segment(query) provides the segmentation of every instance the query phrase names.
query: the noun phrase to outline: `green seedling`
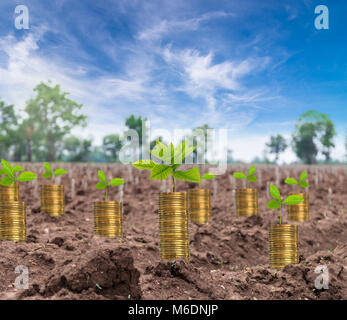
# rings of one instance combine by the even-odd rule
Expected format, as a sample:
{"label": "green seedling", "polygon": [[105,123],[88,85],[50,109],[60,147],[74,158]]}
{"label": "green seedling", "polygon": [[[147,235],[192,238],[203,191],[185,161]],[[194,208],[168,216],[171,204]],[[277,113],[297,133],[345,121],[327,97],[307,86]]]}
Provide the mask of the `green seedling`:
{"label": "green seedling", "polygon": [[200,183],[201,181],[200,173],[197,167],[193,167],[192,169],[185,171],[178,171],[179,166],[184,162],[185,158],[195,150],[196,146],[192,147],[189,146],[189,142],[185,141],[175,147],[171,142],[168,146],[163,143],[159,141],[156,141],[156,146],[150,151],[153,156],[165,164],[158,164],[151,160],[140,160],[133,163],[132,164],[135,168],[143,170],[151,170],[150,180],[165,180],[171,176],[173,192],[175,192],[175,178],[183,181],[187,181],[196,183]]}
{"label": "green seedling", "polygon": [[256,168],[256,166],[252,166],[249,170],[247,176],[243,173],[241,172],[237,172],[233,174],[233,177],[237,179],[247,179],[247,188],[250,188],[250,182],[256,182],[257,180],[257,178],[255,174]]}
{"label": "green seedling", "polygon": [[[0,185],[5,186],[10,186],[16,182],[21,182],[32,181],[36,179],[37,175],[31,171],[27,171],[23,172],[23,167],[17,165],[13,166],[4,159],[2,159],[1,162],[2,168],[0,171],[0,175],[1,175],[5,176],[0,180]],[[20,174],[16,176],[16,173],[18,173],[21,172]]]}
{"label": "green seedling", "polygon": [[200,185],[200,189],[202,186],[201,187],[202,180],[211,180],[215,178],[216,176],[210,173],[207,173],[201,176],[201,174],[199,170],[195,165],[192,169],[185,171],[176,171],[174,177],[180,180],[192,182],[201,184]]}
{"label": "green seedling", "polygon": [[57,169],[54,171],[53,172],[51,166],[48,162],[44,162],[44,167],[45,171],[42,175],[42,177],[48,179],[52,179],[52,184],[53,182],[54,176],[60,176],[66,174],[67,172],[66,170],[61,168]]}
{"label": "green seedling", "polygon": [[101,190],[105,190],[105,201],[108,201],[108,188],[111,186],[119,186],[123,184],[124,184],[124,180],[119,178],[115,178],[108,182],[106,176],[104,172],[100,170],[98,170],[98,177],[100,181],[96,185],[96,189]]}
{"label": "green seedling", "polygon": [[270,192],[271,196],[275,199],[269,201],[267,205],[268,209],[276,209],[280,208],[280,224],[282,224],[282,218],[283,208],[282,210],[283,205],[295,205],[304,201],[304,198],[299,195],[290,195],[284,200],[282,200],[281,195],[279,190],[275,185],[271,184],[270,185]]}
{"label": "green seedling", "polygon": [[298,190],[300,194],[301,192],[301,188],[307,188],[309,185],[307,181],[307,172],[305,171],[303,172],[302,172],[299,178],[299,181],[293,178],[287,178],[285,181],[286,184],[293,185],[298,185]]}

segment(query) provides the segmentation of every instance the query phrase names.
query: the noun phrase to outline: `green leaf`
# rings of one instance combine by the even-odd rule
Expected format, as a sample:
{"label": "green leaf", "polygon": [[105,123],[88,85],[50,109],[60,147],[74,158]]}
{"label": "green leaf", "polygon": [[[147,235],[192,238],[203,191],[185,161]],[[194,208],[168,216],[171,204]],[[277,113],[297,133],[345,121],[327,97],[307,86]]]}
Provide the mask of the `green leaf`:
{"label": "green leaf", "polygon": [[300,181],[299,184],[299,186],[303,188],[307,188],[309,185],[307,181]]}
{"label": "green leaf", "polygon": [[100,170],[98,170],[98,178],[103,182],[104,182],[105,185],[107,185],[107,181],[106,176],[104,172]]}
{"label": "green leaf", "polygon": [[246,179],[247,178],[246,175],[240,172],[237,172],[233,174],[233,177],[237,179]]}
{"label": "green leaf", "polygon": [[155,163],[151,160],[140,160],[133,163],[132,164],[135,168],[143,170],[151,170],[155,165]]}
{"label": "green leaf", "polygon": [[107,186],[106,184],[102,182],[98,182],[96,185],[96,189],[101,190],[105,189]]}
{"label": "green leaf", "polygon": [[248,175],[249,177],[254,175],[256,170],[256,166],[252,166],[249,170]]}
{"label": "green leaf", "polygon": [[175,171],[173,172],[173,176],[178,179],[184,181],[192,182],[196,183],[200,183],[201,182],[200,173],[199,169],[195,166],[191,169],[186,171]]}
{"label": "green leaf", "polygon": [[277,200],[270,200],[267,205],[268,208],[271,209],[277,209],[281,206],[281,202],[280,202]]}
{"label": "green leaf", "polygon": [[156,141],[156,146],[150,151],[152,155],[159,159],[160,160],[165,161],[163,162],[167,163],[171,164],[171,152],[170,148],[163,143],[159,141]]}
{"label": "green leaf", "polygon": [[13,181],[10,177],[6,176],[2,178],[0,182],[0,185],[5,186],[9,186],[13,184],[14,180]]}
{"label": "green leaf", "polygon": [[14,178],[13,169],[11,165],[4,159],[2,159],[1,162],[1,164],[6,175],[8,175],[13,178]]}
{"label": "green leaf", "polygon": [[24,168],[20,166],[17,165],[13,167],[13,172],[15,173],[16,172],[20,172],[24,170]]}
{"label": "green leaf", "polygon": [[52,176],[52,172],[49,172],[47,171],[43,173],[42,176],[43,178],[50,179]]}
{"label": "green leaf", "polygon": [[179,163],[179,164],[183,163],[187,156],[193,152],[196,148],[198,146],[194,146],[190,147],[188,141],[184,141],[178,145],[174,150],[174,162],[172,163],[176,164]]}
{"label": "green leaf", "polygon": [[248,180],[251,182],[256,182],[257,181],[257,177],[254,175],[250,176],[248,176]]}
{"label": "green leaf", "polygon": [[274,185],[272,184],[270,184],[270,193],[272,197],[279,201],[281,201],[281,197],[279,189]]}
{"label": "green leaf", "polygon": [[217,176],[210,173],[207,173],[203,175],[202,178],[203,179],[207,180],[211,180]]}
{"label": "green leaf", "polygon": [[305,171],[301,173],[299,180],[300,181],[306,180],[307,176],[307,172]]}
{"label": "green leaf", "polygon": [[150,179],[153,180],[163,180],[169,177],[172,171],[172,167],[170,166],[160,164],[156,164],[152,169]]}
{"label": "green leaf", "polygon": [[124,184],[124,180],[119,178],[115,178],[111,180],[108,185],[111,186],[118,186]]}
{"label": "green leaf", "polygon": [[287,178],[286,180],[285,178],[285,183],[290,185],[294,185],[298,184],[297,180],[293,178]]}
{"label": "green leaf", "polygon": [[6,175],[7,174],[5,170],[4,169],[0,169],[0,175]]}
{"label": "green leaf", "polygon": [[44,162],[44,169],[48,172],[52,172],[52,170],[50,164],[48,162]]}
{"label": "green leaf", "polygon": [[53,174],[56,176],[58,176],[66,174],[68,172],[64,169],[61,168],[57,169],[56,169]]}
{"label": "green leaf", "polygon": [[284,204],[289,205],[294,205],[302,202],[303,200],[304,202],[304,198],[298,195],[291,195],[287,197],[283,202]]}
{"label": "green leaf", "polygon": [[25,172],[23,172],[18,176],[16,180],[18,181],[22,181],[22,182],[35,180],[37,177],[38,176],[34,173],[29,171]]}

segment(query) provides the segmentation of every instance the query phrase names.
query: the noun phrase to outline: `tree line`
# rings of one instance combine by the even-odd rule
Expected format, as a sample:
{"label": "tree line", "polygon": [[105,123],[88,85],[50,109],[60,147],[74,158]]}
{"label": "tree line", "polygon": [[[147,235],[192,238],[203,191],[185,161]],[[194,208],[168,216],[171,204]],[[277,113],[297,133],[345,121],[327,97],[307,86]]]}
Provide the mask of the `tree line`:
{"label": "tree line", "polygon": [[[9,105],[0,100],[0,156],[12,161],[33,161],[104,162],[119,162],[119,152],[123,145],[122,135],[118,134],[111,134],[104,137],[101,146],[93,146],[92,140],[78,137],[71,134],[73,129],[86,126],[87,117],[81,113],[82,105],[70,99],[67,92],[62,92],[60,86],[42,82],[34,88],[35,96],[26,102],[25,110],[15,110],[14,105]],[[267,151],[275,155],[275,162],[277,162],[281,153],[291,145],[296,155],[303,163],[312,164],[317,162],[317,155],[322,154],[325,158],[325,162],[331,162],[331,152],[334,147],[333,139],[336,135],[334,124],[328,115],[314,111],[308,111],[300,117],[296,125],[290,141],[288,141],[280,134],[270,137],[270,141],[266,144]],[[125,119],[125,124],[128,129],[137,130],[141,147],[142,141],[142,124],[144,119],[140,116],[132,115]],[[203,137],[207,144],[209,126],[206,124],[192,130],[192,136],[196,130],[203,132]],[[271,162],[264,153],[263,159],[257,158],[253,162]],[[228,163],[234,163],[231,150],[228,150]],[[149,144],[152,149],[156,140],[163,141],[163,137],[158,137]],[[194,159],[198,156],[195,150]],[[347,135],[346,137],[346,151],[347,149]],[[205,155],[208,150],[204,150]]]}

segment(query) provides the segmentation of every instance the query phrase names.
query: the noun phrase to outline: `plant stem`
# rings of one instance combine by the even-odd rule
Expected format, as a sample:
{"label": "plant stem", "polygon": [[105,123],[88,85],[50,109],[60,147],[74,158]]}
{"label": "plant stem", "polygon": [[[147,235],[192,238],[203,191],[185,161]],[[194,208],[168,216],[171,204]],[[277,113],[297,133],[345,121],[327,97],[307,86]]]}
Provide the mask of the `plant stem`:
{"label": "plant stem", "polygon": [[[14,180],[14,199],[12,200],[16,201],[16,180]],[[18,198],[18,200],[19,200],[19,199]]]}
{"label": "plant stem", "polygon": [[105,201],[108,201],[108,186],[106,186],[105,193]]}
{"label": "plant stem", "polygon": [[172,174],[172,182],[173,192],[175,192],[175,184],[174,177]]}
{"label": "plant stem", "polygon": [[247,188],[250,188],[250,184],[248,179],[247,178],[246,183]]}
{"label": "plant stem", "polygon": [[280,211],[281,209],[280,216],[280,224],[282,224],[282,202],[280,205]]}

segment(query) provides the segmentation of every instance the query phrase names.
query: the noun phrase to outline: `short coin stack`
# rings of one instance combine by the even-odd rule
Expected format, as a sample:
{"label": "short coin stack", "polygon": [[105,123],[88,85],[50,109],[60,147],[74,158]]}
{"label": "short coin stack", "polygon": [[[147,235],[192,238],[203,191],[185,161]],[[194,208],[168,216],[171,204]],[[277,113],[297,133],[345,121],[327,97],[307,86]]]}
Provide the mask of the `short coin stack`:
{"label": "short coin stack", "polygon": [[188,222],[186,193],[182,192],[164,192],[159,194],[159,221],[160,243],[160,251],[161,259],[171,260],[182,258],[189,262],[189,245]]}
{"label": "short coin stack", "polygon": [[0,201],[7,201],[11,200],[14,201],[18,201],[19,197],[19,184],[17,181],[16,183],[11,185],[12,186],[0,186]]}
{"label": "short coin stack", "polygon": [[14,201],[8,200],[10,201],[0,201],[0,239],[6,240],[17,241],[15,242],[22,241],[26,241],[26,210],[24,202]]}
{"label": "short coin stack", "polygon": [[94,230],[95,234],[111,238],[123,237],[123,231],[122,204],[121,202],[107,201],[101,202],[94,202]]}
{"label": "short coin stack", "polygon": [[298,222],[304,222],[309,220],[309,200],[308,193],[300,193],[297,195],[299,195],[304,198],[304,201],[298,204],[288,206],[288,219],[289,221]]}
{"label": "short coin stack", "polygon": [[191,221],[197,224],[203,224],[209,221],[210,217],[211,208],[210,203],[210,190],[202,189],[189,189],[188,192],[188,209],[189,217]]}
{"label": "short coin stack", "polygon": [[250,216],[257,215],[258,213],[258,194],[257,189],[248,188],[246,189],[236,189],[235,197],[236,203],[236,208],[237,216]]}
{"label": "short coin stack", "polygon": [[62,185],[42,185],[41,188],[41,211],[46,213],[53,217],[55,217],[60,216],[64,214],[64,186]]}
{"label": "short coin stack", "polygon": [[298,225],[280,224],[276,225],[270,225],[269,235],[270,253],[270,264],[271,268],[282,268],[287,265],[292,264],[298,263]]}

